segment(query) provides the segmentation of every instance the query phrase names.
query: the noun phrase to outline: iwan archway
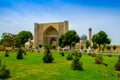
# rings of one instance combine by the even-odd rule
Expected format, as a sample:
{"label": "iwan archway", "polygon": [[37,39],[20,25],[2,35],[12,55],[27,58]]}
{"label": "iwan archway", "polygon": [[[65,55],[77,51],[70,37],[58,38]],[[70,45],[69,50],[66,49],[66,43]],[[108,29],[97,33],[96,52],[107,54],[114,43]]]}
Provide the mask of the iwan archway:
{"label": "iwan archway", "polygon": [[50,26],[51,27],[48,27],[45,31],[43,35],[44,36],[43,40],[44,42],[42,43],[47,44],[53,45],[51,44],[53,44],[57,46],[58,46],[58,33],[56,29],[54,27]]}
{"label": "iwan archway", "polygon": [[35,23],[34,32],[34,47],[36,47],[40,44],[42,44],[43,47],[45,44],[52,44],[50,45],[55,44],[57,48],[58,46],[58,37],[62,34],[68,31],[68,21],[63,21],[65,22],[60,22],[48,23],[44,23],[38,24],[40,23]]}

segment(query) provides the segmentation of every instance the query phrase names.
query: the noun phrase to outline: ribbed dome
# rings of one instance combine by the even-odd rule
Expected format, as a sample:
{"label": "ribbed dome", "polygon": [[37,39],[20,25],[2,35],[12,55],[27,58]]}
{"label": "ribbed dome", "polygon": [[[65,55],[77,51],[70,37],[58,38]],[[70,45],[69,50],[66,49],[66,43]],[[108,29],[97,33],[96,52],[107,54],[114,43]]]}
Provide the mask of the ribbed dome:
{"label": "ribbed dome", "polygon": [[87,35],[84,34],[81,36],[81,40],[87,40]]}

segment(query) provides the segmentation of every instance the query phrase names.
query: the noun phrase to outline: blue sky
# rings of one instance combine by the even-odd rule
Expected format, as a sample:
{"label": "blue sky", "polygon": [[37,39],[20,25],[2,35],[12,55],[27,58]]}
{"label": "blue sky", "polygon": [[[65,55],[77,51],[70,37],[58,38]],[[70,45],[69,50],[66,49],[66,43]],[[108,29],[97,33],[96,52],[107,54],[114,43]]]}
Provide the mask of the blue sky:
{"label": "blue sky", "polygon": [[34,24],[35,22],[40,23],[54,22],[65,21],[65,20],[69,21],[69,27],[70,31],[72,29],[76,30],[79,35],[85,34],[88,35],[88,28],[92,28],[93,30],[93,35],[101,30],[105,31],[112,40],[112,43],[110,44],[119,44],[120,46],[120,36],[119,38],[120,32],[120,0],[0,0],[0,36],[1,36],[3,32],[9,32],[17,34],[19,31],[24,30],[28,30],[34,33]]}

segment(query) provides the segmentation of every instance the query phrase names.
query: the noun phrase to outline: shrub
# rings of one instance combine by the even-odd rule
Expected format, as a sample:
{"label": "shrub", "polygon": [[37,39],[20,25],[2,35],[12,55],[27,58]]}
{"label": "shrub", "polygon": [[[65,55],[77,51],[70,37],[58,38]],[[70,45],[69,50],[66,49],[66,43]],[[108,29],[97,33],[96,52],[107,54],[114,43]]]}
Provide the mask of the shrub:
{"label": "shrub", "polygon": [[60,55],[63,56],[64,56],[64,52],[60,52]]}
{"label": "shrub", "polygon": [[9,57],[9,53],[6,49],[5,56],[5,57]]}
{"label": "shrub", "polygon": [[10,72],[7,68],[6,70],[6,66],[5,65],[1,67],[0,70],[0,77],[1,79],[5,79],[10,77]]}
{"label": "shrub", "polygon": [[91,53],[88,53],[89,56],[91,56]]}
{"label": "shrub", "polygon": [[27,55],[26,51],[24,49],[23,51],[24,55]]}
{"label": "shrub", "polygon": [[38,50],[38,53],[40,53],[40,50]]}
{"label": "shrub", "polygon": [[74,50],[70,53],[73,55],[75,55],[75,51]]}
{"label": "shrub", "polygon": [[73,59],[72,64],[72,69],[75,70],[83,70],[82,63],[83,62],[79,62],[79,57],[75,56]]}
{"label": "shrub", "polygon": [[51,63],[54,59],[52,56],[50,49],[50,45],[48,44],[45,45],[45,50],[43,58],[44,63]]}
{"label": "shrub", "polygon": [[104,66],[108,66],[108,64],[104,62],[102,63]]}
{"label": "shrub", "polygon": [[117,62],[115,65],[115,69],[119,71],[120,71],[120,62]]}
{"label": "shrub", "polygon": [[107,55],[110,57],[112,57],[112,54]]}
{"label": "shrub", "polygon": [[82,58],[80,57],[82,57],[82,53],[77,51],[75,51],[75,56]]}
{"label": "shrub", "polygon": [[24,49],[20,48],[19,47],[17,55],[17,59],[23,59],[23,50]]}
{"label": "shrub", "polygon": [[96,53],[91,53],[92,58],[93,57],[96,57]]}
{"label": "shrub", "polygon": [[118,60],[118,61],[115,65],[115,69],[119,71],[120,71],[120,54]]}
{"label": "shrub", "polygon": [[72,60],[73,59],[73,55],[70,53],[68,53],[67,60]]}
{"label": "shrub", "polygon": [[95,61],[96,64],[102,64],[103,59],[101,54],[100,54],[96,56]]}

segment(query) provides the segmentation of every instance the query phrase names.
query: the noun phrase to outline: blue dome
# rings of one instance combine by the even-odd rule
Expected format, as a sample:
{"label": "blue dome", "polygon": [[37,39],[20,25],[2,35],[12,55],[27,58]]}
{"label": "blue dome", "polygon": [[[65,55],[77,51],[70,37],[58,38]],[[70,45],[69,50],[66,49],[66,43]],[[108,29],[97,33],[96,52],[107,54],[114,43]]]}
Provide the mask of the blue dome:
{"label": "blue dome", "polygon": [[87,40],[87,35],[84,34],[81,36],[81,40]]}

